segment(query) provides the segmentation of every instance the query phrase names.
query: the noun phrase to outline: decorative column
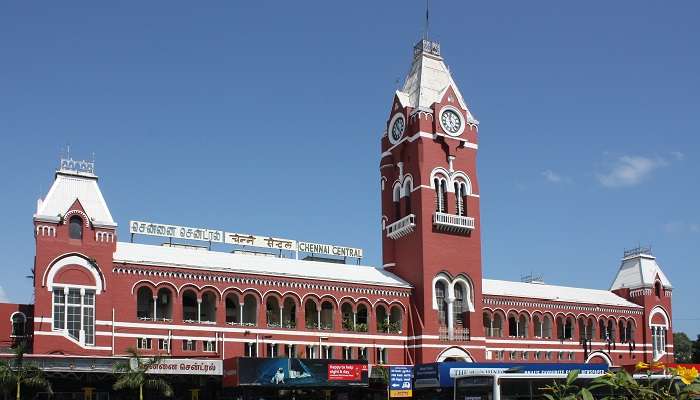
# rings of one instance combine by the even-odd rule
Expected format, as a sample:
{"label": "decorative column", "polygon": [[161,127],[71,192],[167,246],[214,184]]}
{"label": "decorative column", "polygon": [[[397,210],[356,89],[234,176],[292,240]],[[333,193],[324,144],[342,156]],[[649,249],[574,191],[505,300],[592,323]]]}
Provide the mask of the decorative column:
{"label": "decorative column", "polygon": [[154,295],[153,298],[153,321],[157,321],[157,299],[158,299],[157,295]]}
{"label": "decorative column", "polygon": [[200,323],[201,321],[201,306],[202,300],[201,298],[197,298],[197,322]]}
{"label": "decorative column", "polygon": [[448,297],[447,301],[447,305],[448,321],[448,336],[449,340],[453,340],[454,338],[454,317],[453,313],[454,307],[454,298],[452,297]]}
{"label": "decorative column", "polygon": [[279,311],[279,326],[280,328],[283,327],[283,308],[284,307],[280,306]]}

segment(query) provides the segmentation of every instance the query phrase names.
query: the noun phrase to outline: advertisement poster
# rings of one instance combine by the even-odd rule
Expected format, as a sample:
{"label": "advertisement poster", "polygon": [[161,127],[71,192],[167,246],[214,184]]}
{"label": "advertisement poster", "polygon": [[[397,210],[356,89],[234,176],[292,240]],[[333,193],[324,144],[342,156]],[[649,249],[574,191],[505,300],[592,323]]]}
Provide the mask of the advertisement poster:
{"label": "advertisement poster", "polygon": [[390,397],[412,397],[412,384],[413,366],[391,366],[389,370],[389,383]]}
{"label": "advertisement poster", "polygon": [[335,360],[284,358],[245,358],[241,357],[224,363],[224,384],[228,386],[257,386],[286,388],[303,387],[317,387],[368,386],[368,365],[366,361],[354,360],[341,361]]}

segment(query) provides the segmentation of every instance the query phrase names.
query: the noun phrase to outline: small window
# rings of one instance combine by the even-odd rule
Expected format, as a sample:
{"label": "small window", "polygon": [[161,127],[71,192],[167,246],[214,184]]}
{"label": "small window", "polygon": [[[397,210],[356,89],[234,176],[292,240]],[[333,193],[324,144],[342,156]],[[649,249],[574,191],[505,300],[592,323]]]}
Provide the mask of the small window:
{"label": "small window", "polygon": [[158,342],[158,349],[164,351],[169,351],[169,340],[167,339],[159,339]]}
{"label": "small window", "polygon": [[12,336],[17,337],[22,337],[26,335],[25,331],[26,325],[26,317],[22,312],[18,312],[12,315]]}
{"label": "small window", "polygon": [[273,343],[267,343],[266,347],[267,353],[267,357],[270,358],[278,357],[278,353],[277,344]]}
{"label": "small window", "polygon": [[343,347],[342,350],[342,359],[345,360],[351,360],[352,358],[352,348],[350,347]]}
{"label": "small window", "polygon": [[292,344],[289,344],[285,345],[285,356],[288,358],[295,358],[296,354],[296,345]]}
{"label": "small window", "polygon": [[306,348],[306,358],[309,359],[315,359],[316,357],[316,346],[312,345],[307,345]]}
{"label": "small window", "polygon": [[377,364],[386,364],[388,363],[387,356],[388,356],[387,349],[383,348],[377,348],[376,351],[376,358]]}
{"label": "small window", "polygon": [[661,297],[661,286],[660,282],[657,281],[654,286],[655,288],[655,296],[658,297],[656,298]]}
{"label": "small window", "polygon": [[361,360],[367,360],[367,348],[365,347],[361,347],[359,348],[358,349],[358,359]]}
{"label": "small window", "polygon": [[214,352],[215,350],[215,342],[213,341],[203,341],[203,351],[206,352]]}
{"label": "small window", "polygon": [[192,340],[184,340],[182,341],[183,347],[183,351],[195,351],[196,349],[196,342]]}
{"label": "small window", "polygon": [[152,343],[151,338],[138,338],[137,341],[137,349],[151,349]]}
{"label": "small window", "polygon": [[245,350],[245,356],[248,357],[256,357],[257,355],[256,343],[252,342],[248,343],[246,343]]}
{"label": "small window", "polygon": [[72,216],[69,220],[69,237],[72,239],[77,239],[81,240],[83,236],[83,226],[82,228],[83,220],[78,216]]}

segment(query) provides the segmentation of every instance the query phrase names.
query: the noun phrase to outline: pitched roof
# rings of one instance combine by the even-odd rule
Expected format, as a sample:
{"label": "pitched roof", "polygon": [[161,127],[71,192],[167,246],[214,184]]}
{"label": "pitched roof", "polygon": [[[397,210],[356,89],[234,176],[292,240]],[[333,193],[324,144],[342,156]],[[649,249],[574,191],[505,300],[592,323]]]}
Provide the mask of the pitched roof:
{"label": "pitched roof", "polygon": [[550,285],[538,283],[530,283],[487,279],[483,279],[482,293],[486,295],[491,295],[550,300],[565,302],[607,305],[640,308],[640,306],[629,301],[609,291],[603,290]]}
{"label": "pitched roof", "polygon": [[414,56],[411,68],[406,78],[402,89],[397,91],[397,95],[404,106],[409,106],[415,108],[429,109],[434,103],[440,101],[449,87],[452,87],[459,103],[467,112],[470,122],[477,123],[468,108],[463,97],[454,81],[448,68],[440,55],[439,44],[422,39],[414,48]]}
{"label": "pitched roof", "polygon": [[118,242],[114,256],[114,261],[128,263],[169,267],[182,267],[251,274],[341,282],[407,288],[412,287],[400,278],[384,270],[370,266],[352,265],[313,261],[308,261],[285,258],[261,257],[253,255],[209,251],[141,244]]}
{"label": "pitched roof", "polygon": [[625,288],[633,289],[643,287],[650,287],[654,286],[657,275],[663,287],[671,289],[672,285],[657,263],[654,256],[647,254],[639,254],[634,256],[623,259],[621,266],[611,286],[610,290]]}
{"label": "pitched roof", "polygon": [[98,185],[96,176],[92,174],[75,172],[59,171],[56,174],[55,179],[45,199],[39,201],[37,205],[37,211],[34,217],[38,219],[46,219],[55,220],[59,214],[65,214],[77,199],[92,222],[97,225],[112,226],[118,225],[113,219]]}

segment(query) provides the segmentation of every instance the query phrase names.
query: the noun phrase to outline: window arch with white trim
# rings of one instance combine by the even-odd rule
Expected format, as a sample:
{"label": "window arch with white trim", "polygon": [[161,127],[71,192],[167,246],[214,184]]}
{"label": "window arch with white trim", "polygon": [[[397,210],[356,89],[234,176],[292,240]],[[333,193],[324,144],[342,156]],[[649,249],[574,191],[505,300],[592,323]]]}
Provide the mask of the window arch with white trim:
{"label": "window arch with white trim", "polygon": [[433,181],[433,186],[436,192],[435,203],[435,210],[438,212],[446,213],[448,208],[447,201],[447,196],[448,188],[447,179],[440,176],[436,176]]}
{"label": "window arch with white trim", "polygon": [[401,194],[404,199],[405,197],[404,203],[404,207],[405,211],[404,215],[408,215],[412,214],[411,196],[413,189],[413,184],[411,176],[406,176],[403,183],[402,188],[402,192]]}
{"label": "window arch with white trim", "polygon": [[401,196],[401,184],[397,182],[394,186],[393,191],[394,216],[394,220],[397,221],[402,218],[401,217],[401,206],[400,202]]}
{"label": "window arch with white trim", "polygon": [[26,336],[26,329],[27,319],[25,314],[19,311],[13,313],[10,318],[11,324],[11,337],[22,337]]}
{"label": "window arch with white trim", "polygon": [[463,216],[467,216],[467,198],[468,194],[467,184],[464,182],[459,180],[455,180],[454,184],[455,194],[456,215]]}
{"label": "window arch with white trim", "polygon": [[666,354],[666,349],[668,341],[667,333],[670,327],[670,320],[666,311],[661,306],[657,306],[653,308],[649,314],[649,329],[651,330],[651,334],[653,354],[653,360],[657,361]]}

